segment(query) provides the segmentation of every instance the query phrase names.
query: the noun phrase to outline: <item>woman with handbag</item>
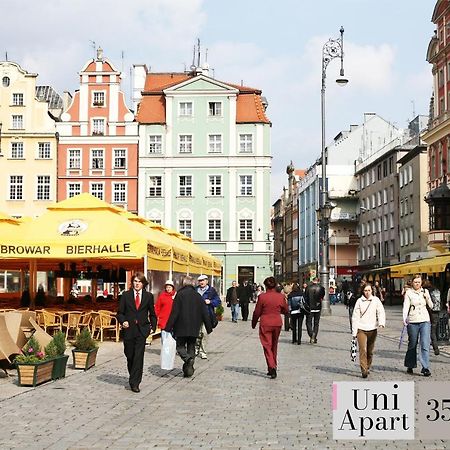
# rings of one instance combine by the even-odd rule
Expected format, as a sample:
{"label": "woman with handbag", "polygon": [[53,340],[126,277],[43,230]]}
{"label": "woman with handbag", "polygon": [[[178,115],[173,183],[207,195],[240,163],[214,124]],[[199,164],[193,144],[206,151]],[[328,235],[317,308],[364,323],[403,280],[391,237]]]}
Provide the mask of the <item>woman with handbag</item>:
{"label": "woman with handbag", "polygon": [[362,291],[363,295],[356,301],[352,317],[352,336],[357,338],[359,350],[359,356],[361,372],[363,378],[367,378],[372,364],[374,346],[377,335],[377,327],[384,328],[386,320],[384,307],[380,299],[372,294],[372,286],[366,282]]}
{"label": "woman with handbag", "polygon": [[429,353],[431,334],[431,328],[430,317],[427,306],[432,309],[433,305],[429,292],[422,287],[422,278],[420,274],[415,274],[412,283],[412,288],[407,290],[404,296],[403,309],[403,323],[407,326],[408,338],[408,348],[405,356],[404,365],[407,369],[407,373],[412,374],[413,369],[417,367],[417,345],[420,343],[419,359],[421,363],[422,367],[421,373],[427,377],[431,375],[429,368]]}

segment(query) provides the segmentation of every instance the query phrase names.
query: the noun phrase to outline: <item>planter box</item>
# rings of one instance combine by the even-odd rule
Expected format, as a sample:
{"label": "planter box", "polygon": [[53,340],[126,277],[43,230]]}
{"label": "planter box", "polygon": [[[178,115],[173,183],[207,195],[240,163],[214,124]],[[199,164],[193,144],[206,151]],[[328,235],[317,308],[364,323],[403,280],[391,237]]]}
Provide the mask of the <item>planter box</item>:
{"label": "planter box", "polygon": [[52,373],[54,364],[54,360],[49,360],[36,363],[17,363],[17,368],[20,386],[36,386],[52,379]]}
{"label": "planter box", "polygon": [[98,348],[91,351],[72,350],[73,358],[73,364],[75,369],[80,369],[87,370],[95,365]]}
{"label": "planter box", "polygon": [[52,380],[56,380],[65,377],[66,372],[67,360],[68,362],[69,355],[63,355],[57,357],[53,360],[54,364],[52,374]]}

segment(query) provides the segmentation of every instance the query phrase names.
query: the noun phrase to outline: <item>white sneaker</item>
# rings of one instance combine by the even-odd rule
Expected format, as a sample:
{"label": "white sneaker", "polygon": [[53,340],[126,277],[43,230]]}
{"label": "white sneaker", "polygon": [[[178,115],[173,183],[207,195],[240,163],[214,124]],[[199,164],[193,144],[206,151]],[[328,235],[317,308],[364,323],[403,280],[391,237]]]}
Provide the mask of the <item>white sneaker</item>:
{"label": "white sneaker", "polygon": [[199,355],[201,359],[205,359],[206,361],[207,357],[206,353],[200,353]]}

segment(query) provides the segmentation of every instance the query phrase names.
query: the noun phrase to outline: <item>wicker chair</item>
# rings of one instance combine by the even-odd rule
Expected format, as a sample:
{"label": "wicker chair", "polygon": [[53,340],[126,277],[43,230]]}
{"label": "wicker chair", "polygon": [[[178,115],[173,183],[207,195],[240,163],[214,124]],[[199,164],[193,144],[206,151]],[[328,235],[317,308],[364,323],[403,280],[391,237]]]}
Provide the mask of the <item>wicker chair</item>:
{"label": "wicker chair", "polygon": [[92,334],[92,328],[94,316],[93,318],[93,311],[85,311],[87,312],[83,312],[80,318],[79,324],[79,328],[80,330],[87,327]]}
{"label": "wicker chair", "polygon": [[103,342],[103,335],[104,331],[110,331],[114,332],[115,336],[115,341],[118,342],[119,340],[119,323],[115,315],[109,311],[103,310],[99,310],[96,315],[93,322],[92,329],[92,333],[95,338],[95,333],[97,333],[96,339],[100,339],[101,342]]}
{"label": "wicker chair", "polygon": [[66,329],[66,338],[67,340],[70,330],[74,330],[76,336],[80,331],[80,321],[83,314],[83,312],[79,311],[69,311],[64,314],[64,318],[62,323],[62,327]]}
{"label": "wicker chair", "polygon": [[62,319],[60,315],[56,313],[45,310],[42,310],[43,322],[44,331],[47,332],[47,328],[49,331],[53,331],[57,330],[62,331]]}

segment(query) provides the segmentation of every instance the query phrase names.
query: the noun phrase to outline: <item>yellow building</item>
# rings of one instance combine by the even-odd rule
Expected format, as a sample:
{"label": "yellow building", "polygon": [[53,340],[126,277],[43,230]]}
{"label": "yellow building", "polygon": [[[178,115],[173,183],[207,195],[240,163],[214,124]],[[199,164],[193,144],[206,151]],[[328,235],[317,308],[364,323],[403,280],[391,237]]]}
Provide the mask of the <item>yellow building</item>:
{"label": "yellow building", "polygon": [[15,217],[41,215],[50,203],[56,201],[56,183],[57,143],[55,128],[55,117],[62,111],[63,103],[61,98],[50,86],[36,86],[37,74],[28,73],[17,64],[9,61],[0,61],[0,211]]}

